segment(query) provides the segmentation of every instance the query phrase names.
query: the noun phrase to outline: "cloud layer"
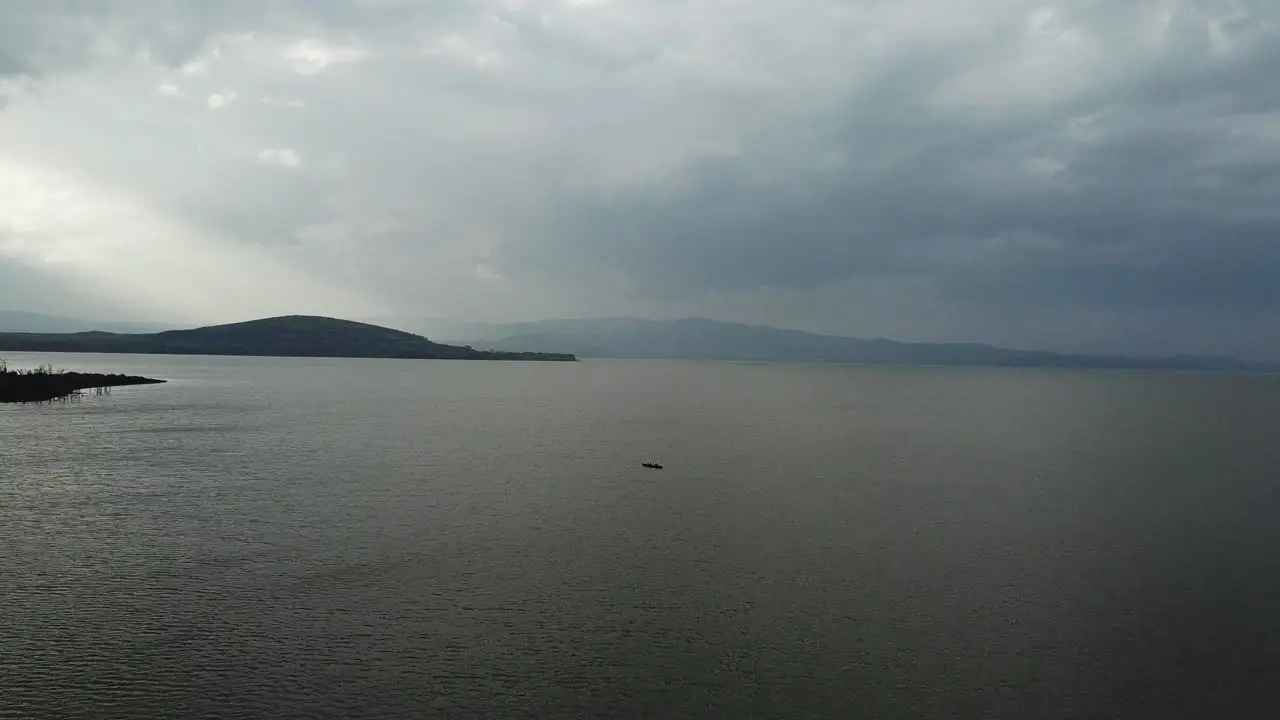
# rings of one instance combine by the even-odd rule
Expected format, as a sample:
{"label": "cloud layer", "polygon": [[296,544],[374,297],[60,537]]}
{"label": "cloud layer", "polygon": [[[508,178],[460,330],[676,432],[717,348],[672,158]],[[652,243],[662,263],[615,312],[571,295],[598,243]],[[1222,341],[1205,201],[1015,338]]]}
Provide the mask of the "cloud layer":
{"label": "cloud layer", "polygon": [[1071,0],[1049,4],[1019,0],[772,1],[756,0],[229,1],[33,2],[0,6],[0,280],[0,304],[28,309],[85,307],[136,317],[218,321],[283,312],[519,319],[556,315],[706,315],[829,331],[919,339],[963,339],[1090,350],[1220,352],[1280,356],[1280,152],[1280,6],[1259,0]]}

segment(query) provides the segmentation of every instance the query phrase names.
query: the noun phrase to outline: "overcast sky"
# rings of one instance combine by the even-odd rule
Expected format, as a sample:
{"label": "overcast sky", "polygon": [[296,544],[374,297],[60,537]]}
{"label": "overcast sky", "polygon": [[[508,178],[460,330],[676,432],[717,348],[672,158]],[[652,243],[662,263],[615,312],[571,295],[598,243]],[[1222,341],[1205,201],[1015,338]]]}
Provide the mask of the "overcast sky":
{"label": "overcast sky", "polygon": [[580,0],[5,0],[0,3],[0,309],[181,322],[217,322],[288,313],[516,320],[563,316],[706,316],[833,332],[916,340],[975,340],[1059,349],[1280,355],[1280,3],[1270,0]]}

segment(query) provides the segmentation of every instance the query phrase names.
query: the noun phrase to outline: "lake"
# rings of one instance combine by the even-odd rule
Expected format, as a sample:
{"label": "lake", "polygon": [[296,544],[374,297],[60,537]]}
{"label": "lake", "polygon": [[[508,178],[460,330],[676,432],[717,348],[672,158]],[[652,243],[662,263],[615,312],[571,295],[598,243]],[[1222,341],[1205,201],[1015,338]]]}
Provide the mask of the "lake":
{"label": "lake", "polygon": [[959,718],[1273,718],[1280,715],[1275,679],[1280,676],[1280,377],[622,361],[568,364],[27,354],[9,353],[9,365],[142,374],[172,381],[63,404],[0,408],[0,718],[298,717]]}

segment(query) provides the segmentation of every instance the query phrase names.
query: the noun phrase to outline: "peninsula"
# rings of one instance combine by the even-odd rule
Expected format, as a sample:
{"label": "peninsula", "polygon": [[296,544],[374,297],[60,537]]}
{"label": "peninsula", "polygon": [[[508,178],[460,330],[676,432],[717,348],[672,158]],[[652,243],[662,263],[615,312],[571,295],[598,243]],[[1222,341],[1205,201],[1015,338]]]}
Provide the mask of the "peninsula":
{"label": "peninsula", "polygon": [[478,350],[470,346],[449,345],[433,342],[422,336],[375,325],[324,317],[295,315],[189,329],[147,333],[116,333],[96,331],[69,333],[0,333],[0,351],[84,353],[105,353],[303,357],[557,361],[577,361],[570,353]]}
{"label": "peninsula", "polygon": [[103,390],[107,388],[131,385],[158,384],[166,381],[142,377],[116,374],[87,373],[56,371],[46,365],[34,370],[12,370],[0,361],[0,403],[22,403],[43,402],[73,396],[87,389]]}

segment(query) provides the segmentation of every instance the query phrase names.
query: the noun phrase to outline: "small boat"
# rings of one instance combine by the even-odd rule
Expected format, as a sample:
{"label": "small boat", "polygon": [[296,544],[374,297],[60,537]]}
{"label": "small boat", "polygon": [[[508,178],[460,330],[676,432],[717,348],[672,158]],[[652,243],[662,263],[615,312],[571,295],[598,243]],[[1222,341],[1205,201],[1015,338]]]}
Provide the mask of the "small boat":
{"label": "small boat", "polygon": [[663,469],[663,466],[661,464],[649,462],[642,463],[642,467],[653,469]]}

